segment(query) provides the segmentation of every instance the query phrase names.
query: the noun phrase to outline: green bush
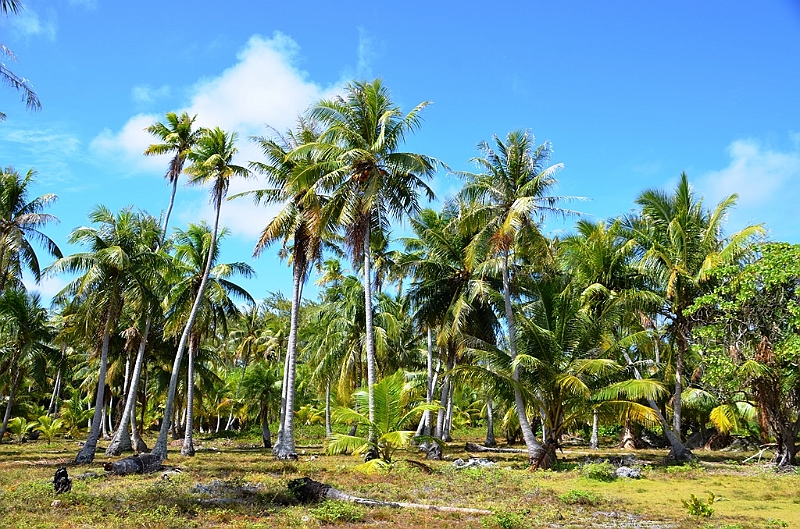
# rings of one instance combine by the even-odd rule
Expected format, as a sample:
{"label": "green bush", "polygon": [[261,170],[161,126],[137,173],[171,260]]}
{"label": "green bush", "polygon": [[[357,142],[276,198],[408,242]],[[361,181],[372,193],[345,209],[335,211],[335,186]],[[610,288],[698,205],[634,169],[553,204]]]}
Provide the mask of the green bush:
{"label": "green bush", "polygon": [[596,505],[601,502],[601,498],[593,492],[576,489],[573,489],[557,497],[562,502],[569,505]]}
{"label": "green bush", "polygon": [[496,513],[490,517],[484,519],[482,523],[485,528],[514,529],[521,529],[531,526],[526,520],[524,515],[519,513],[502,511]]}
{"label": "green bush", "polygon": [[699,517],[704,517],[708,518],[712,516],[715,510],[710,506],[714,503],[715,497],[714,493],[709,493],[707,503],[691,494],[689,500],[681,500],[683,505],[687,510],[688,514]]}
{"label": "green bush", "polygon": [[318,520],[323,523],[331,524],[340,522],[351,523],[359,522],[363,520],[365,516],[365,509],[358,505],[346,502],[327,500],[315,508],[310,509],[311,514]]}
{"label": "green bush", "polygon": [[581,470],[581,474],[588,479],[609,482],[616,479],[616,469],[610,462],[603,462],[601,463],[589,463],[584,465]]}

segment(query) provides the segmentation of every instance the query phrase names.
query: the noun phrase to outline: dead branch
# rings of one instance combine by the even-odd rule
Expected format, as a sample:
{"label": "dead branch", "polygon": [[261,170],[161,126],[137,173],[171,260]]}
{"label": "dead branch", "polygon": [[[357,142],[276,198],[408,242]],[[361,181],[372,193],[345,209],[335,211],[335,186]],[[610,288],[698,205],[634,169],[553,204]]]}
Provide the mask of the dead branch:
{"label": "dead branch", "polygon": [[505,448],[497,448],[489,447],[467,442],[464,449],[468,452],[480,452],[503,453],[521,453],[528,454],[527,450],[523,449]]}

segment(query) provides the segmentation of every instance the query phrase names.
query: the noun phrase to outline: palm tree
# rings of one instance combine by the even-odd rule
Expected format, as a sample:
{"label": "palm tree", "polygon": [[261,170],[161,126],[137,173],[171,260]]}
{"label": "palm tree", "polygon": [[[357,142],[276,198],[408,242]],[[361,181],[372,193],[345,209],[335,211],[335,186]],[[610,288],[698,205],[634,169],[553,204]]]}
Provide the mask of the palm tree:
{"label": "palm tree", "polygon": [[209,254],[206,258],[204,270],[199,288],[179,343],[176,353],[168,391],[164,414],[158,439],[151,453],[162,459],[167,459],[167,438],[173,410],[175,394],[183,353],[203,299],[210,274],[219,226],[221,204],[226,195],[231,178],[236,176],[245,177],[250,176],[247,168],[233,164],[233,158],[237,152],[235,145],[236,133],[227,133],[218,127],[214,129],[204,129],[202,135],[194,149],[188,155],[191,165],[187,169],[192,184],[202,184],[211,181],[213,185],[211,192],[211,201],[215,211],[215,217],[209,249]]}
{"label": "palm tree", "polygon": [[[22,93],[22,98],[26,103],[27,108],[33,110],[41,110],[41,104],[36,94],[31,87],[29,80],[20,77],[9,69],[4,63],[0,63],[0,80],[12,88]],[[21,8],[21,3],[17,0],[2,0],[0,3],[0,12],[7,15],[10,12],[16,14]],[[0,44],[0,54],[4,55],[10,59],[16,62],[16,56],[11,50]],[[6,115],[0,111],[0,121],[5,120]]]}
{"label": "palm tree", "polygon": [[165,116],[165,123],[157,122],[147,127],[146,131],[158,138],[162,143],[151,144],[143,153],[148,156],[168,154],[173,153],[165,177],[172,187],[168,208],[165,215],[163,229],[163,236],[166,236],[170,216],[174,203],[178,181],[188,155],[201,137],[203,133],[202,129],[192,130],[196,115],[191,117],[185,112],[179,115],[173,112],[168,112]]}
{"label": "palm tree", "polygon": [[40,230],[50,222],[58,222],[56,216],[42,212],[58,198],[53,194],[46,194],[29,201],[28,195],[30,186],[34,183],[35,171],[31,169],[22,177],[12,167],[7,167],[0,174],[0,293],[10,282],[14,285],[22,285],[21,274],[23,266],[29,270],[38,283],[41,277],[39,261],[31,243],[34,241],[41,246],[51,255],[60,259],[62,255],[57,245]]}
{"label": "palm tree", "polygon": [[[533,247],[541,238],[537,226],[546,214],[564,215],[571,213],[557,205],[566,198],[549,194],[557,182],[554,175],[563,168],[562,164],[548,165],[552,150],[549,141],[536,147],[533,135],[527,131],[511,131],[504,140],[494,136],[495,148],[483,141],[478,147],[484,157],[472,159],[483,173],[460,173],[466,181],[459,195],[468,205],[463,214],[462,223],[476,232],[469,250],[469,258],[481,260],[487,256],[499,256],[500,263],[510,359],[514,366],[512,377],[517,386],[520,380],[519,365],[516,364],[517,346],[516,326],[512,307],[510,274],[515,245],[525,241]],[[521,388],[515,386],[515,402],[522,432],[532,462],[541,460],[544,448],[536,439],[526,414],[526,405]]]}
{"label": "palm tree", "polygon": [[[735,204],[738,197],[734,194],[723,200],[712,210],[704,209],[702,199],[698,200],[692,192],[686,174],[682,173],[674,194],[670,195],[660,190],[648,189],[641,193],[635,202],[641,207],[640,213],[626,217],[623,222],[638,247],[640,260],[638,265],[642,273],[663,298],[660,314],[669,320],[673,339],[676,345],[675,366],[675,390],[673,396],[673,429],[676,438],[681,439],[681,401],[683,389],[684,360],[692,341],[692,329],[695,323],[687,316],[687,310],[708,286],[709,273],[714,267],[734,262],[741,257],[754,237],[764,232],[760,225],[746,227],[727,238],[722,236],[722,225],[727,213]],[[673,446],[670,456],[680,460],[693,457],[688,450]]]}
{"label": "palm tree", "polygon": [[76,463],[87,463],[93,460],[100,431],[110,344],[112,337],[115,333],[125,297],[129,294],[136,296],[134,290],[143,291],[157,267],[151,243],[160,234],[154,218],[147,215],[136,214],[129,208],[124,209],[116,215],[103,206],[97,206],[90,214],[90,220],[99,227],[79,227],[69,235],[69,243],[86,245],[88,251],[74,254],[57,260],[47,269],[48,273],[83,273],[71,282],[54,298],[56,303],[70,298],[81,300],[83,309],[92,316],[83,319],[103,328],[96,333],[102,336],[99,346],[100,361],[95,412],[89,437],[77,456]]}
{"label": "palm tree", "polygon": [[347,86],[345,95],[319,102],[310,112],[311,118],[317,120],[326,128],[316,144],[311,144],[307,149],[316,149],[324,174],[319,187],[331,190],[332,195],[325,212],[346,232],[345,240],[354,262],[361,260],[363,264],[367,371],[370,421],[375,422],[372,387],[376,382],[375,355],[372,315],[372,262],[370,247],[373,232],[386,231],[391,221],[416,212],[419,208],[420,189],[431,200],[434,193],[423,180],[433,175],[437,162],[432,158],[421,154],[398,152],[406,134],[420,127],[420,113],[429,104],[425,101],[403,116],[380,79],[370,82],[353,82]]}
{"label": "palm tree", "polygon": [[28,294],[20,290],[6,290],[0,297],[0,335],[2,339],[0,349],[8,355],[0,361],[4,371],[10,374],[8,401],[0,430],[0,440],[6,431],[19,385],[27,366],[38,356],[54,358],[58,351],[50,346],[50,342],[55,336],[55,331],[49,323],[46,309],[40,307],[40,298],[38,294]]}
{"label": "palm tree", "polygon": [[227,234],[227,230],[222,229],[216,240],[216,248],[210,249],[212,236],[210,227],[203,223],[199,225],[190,224],[188,231],[178,230],[172,240],[175,250],[175,263],[171,274],[167,275],[167,282],[173,286],[165,301],[167,321],[166,330],[167,334],[181,330],[198,292],[203,279],[205,261],[211,256],[212,266],[202,302],[188,340],[189,355],[187,385],[185,438],[181,455],[194,455],[193,439],[194,373],[194,358],[200,349],[201,339],[208,335],[226,335],[228,318],[238,315],[239,311],[232,296],[254,305],[253,297],[245,290],[228,279],[232,276],[253,277],[254,269],[245,263],[217,263],[220,242]]}
{"label": "palm tree", "polygon": [[254,139],[260,146],[266,162],[250,162],[251,169],[265,176],[273,187],[247,193],[253,195],[256,203],[283,203],[284,207],[264,229],[255,247],[254,256],[258,256],[267,247],[277,241],[282,241],[282,255],[291,252],[293,276],[290,322],[279,429],[273,452],[278,459],[297,459],[294,437],[294,411],[297,352],[298,318],[304,284],[307,279],[309,264],[320,259],[326,229],[322,223],[321,210],[326,198],[317,194],[316,184],[320,175],[320,171],[311,169],[312,161],[310,155],[288,158],[289,153],[303,145],[310,144],[318,140],[318,133],[310,123],[300,120],[297,131],[275,138],[258,137]]}
{"label": "palm tree", "polygon": [[243,375],[242,388],[248,402],[254,404],[257,409],[262,431],[262,440],[265,448],[272,448],[269,423],[279,398],[280,398],[278,388],[280,381],[273,366],[269,365],[266,360],[259,360],[247,374]]}

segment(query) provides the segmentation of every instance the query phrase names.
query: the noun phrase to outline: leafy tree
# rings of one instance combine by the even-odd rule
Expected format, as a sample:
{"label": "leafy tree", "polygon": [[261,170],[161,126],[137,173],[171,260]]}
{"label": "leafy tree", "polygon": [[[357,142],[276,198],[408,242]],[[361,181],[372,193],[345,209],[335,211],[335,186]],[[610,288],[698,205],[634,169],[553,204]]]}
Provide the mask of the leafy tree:
{"label": "leafy tree", "polygon": [[245,374],[242,383],[243,395],[248,403],[257,410],[262,432],[262,440],[265,448],[271,448],[271,435],[269,424],[280,401],[280,381],[275,369],[264,360],[260,360]]}
{"label": "leafy tree", "polygon": [[41,277],[39,260],[32,246],[33,242],[39,244],[51,255],[57,258],[62,257],[60,249],[41,229],[49,223],[59,221],[56,217],[42,211],[58,198],[53,194],[46,194],[30,200],[29,195],[30,186],[34,183],[36,174],[31,168],[23,177],[11,167],[6,167],[0,174],[0,293],[9,285],[18,286],[22,284],[22,267],[27,268],[38,283]]}
{"label": "leafy tree", "polygon": [[[707,371],[707,378],[716,378],[716,382],[742,388],[742,382],[749,391],[758,411],[758,418],[763,430],[773,434],[778,444],[775,460],[781,466],[796,464],[796,443],[800,427],[800,372],[797,368],[800,357],[800,246],[783,243],[771,243],[758,246],[758,257],[742,267],[731,266],[719,268],[714,275],[720,282],[710,294],[698,298],[692,311],[705,325],[702,335],[710,357],[716,360]],[[733,409],[719,411],[729,423],[738,419]]]}

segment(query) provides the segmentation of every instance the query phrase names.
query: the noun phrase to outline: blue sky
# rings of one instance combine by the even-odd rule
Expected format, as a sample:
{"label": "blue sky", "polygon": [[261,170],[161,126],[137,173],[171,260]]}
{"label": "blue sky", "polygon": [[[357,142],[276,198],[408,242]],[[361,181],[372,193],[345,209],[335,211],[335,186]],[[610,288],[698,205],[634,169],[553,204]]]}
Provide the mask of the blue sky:
{"label": "blue sky", "polygon": [[[798,0],[642,2],[638,1],[566,2],[510,1],[495,5],[485,2],[262,2],[59,0],[23,0],[24,13],[0,20],[0,41],[17,54],[17,63],[6,62],[16,73],[30,79],[43,104],[42,112],[28,113],[14,91],[0,88],[0,109],[9,116],[0,126],[0,165],[39,171],[35,194],[55,192],[60,198],[51,210],[62,222],[46,230],[68,254],[67,233],[87,221],[89,209],[100,202],[113,209],[131,205],[157,215],[167,207],[166,160],[141,156],[152,139],[142,130],[169,111],[197,113],[199,123],[238,133],[241,164],[260,157],[249,136],[267,134],[266,124],[283,131],[293,126],[298,114],[320,98],[340,92],[348,80],[382,77],[404,111],[425,100],[434,102],[425,110],[423,127],[407,141],[407,149],[435,156],[456,170],[471,170],[477,142],[518,129],[530,129],[539,141],[552,141],[555,162],[563,163],[558,194],[589,197],[574,207],[598,220],[631,211],[636,196],[645,188],[672,188],[683,170],[710,207],[730,193],[740,194],[739,205],[729,218],[728,231],[764,221],[772,239],[800,242],[796,208],[800,194],[800,7]],[[270,211],[241,200],[223,204],[223,222],[233,233],[223,242],[223,261],[248,260],[258,271],[258,279],[241,282],[259,299],[268,291],[290,291],[291,277],[274,248],[255,260],[250,257],[257,235],[271,217]],[[172,225],[182,227],[212,217],[206,189],[179,187]],[[440,173],[431,184],[441,200],[461,187],[456,178]],[[46,297],[58,290],[66,278],[49,278],[39,287]],[[259,187],[258,180],[232,185],[231,193]],[[550,233],[570,227],[549,221]]]}

